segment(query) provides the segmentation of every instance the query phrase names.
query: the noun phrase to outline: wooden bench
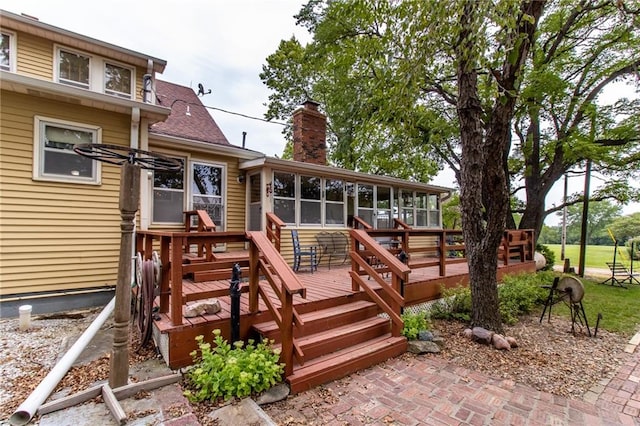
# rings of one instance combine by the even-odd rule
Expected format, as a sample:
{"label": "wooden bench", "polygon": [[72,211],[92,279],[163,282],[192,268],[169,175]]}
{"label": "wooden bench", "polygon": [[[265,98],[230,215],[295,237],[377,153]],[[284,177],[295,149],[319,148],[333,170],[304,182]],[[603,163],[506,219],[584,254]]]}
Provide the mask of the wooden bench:
{"label": "wooden bench", "polygon": [[508,265],[509,260],[515,256],[519,258],[520,262],[523,262],[528,259],[533,259],[533,247],[532,240],[530,237],[530,232],[522,230],[509,230],[505,232],[499,251],[505,265]]}

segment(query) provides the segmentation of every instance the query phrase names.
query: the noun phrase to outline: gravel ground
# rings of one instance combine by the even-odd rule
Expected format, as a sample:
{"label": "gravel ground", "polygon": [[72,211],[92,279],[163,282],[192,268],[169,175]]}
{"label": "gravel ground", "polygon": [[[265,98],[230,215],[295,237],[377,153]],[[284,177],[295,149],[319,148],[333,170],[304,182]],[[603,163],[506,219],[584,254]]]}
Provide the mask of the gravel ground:
{"label": "gravel ground", "polygon": [[[579,329],[575,336],[571,332],[570,321],[554,315],[551,322],[538,323],[538,317],[526,317],[515,326],[506,327],[505,334],[517,338],[519,347],[510,351],[500,351],[474,343],[462,336],[463,324],[435,321],[435,328],[440,330],[445,340],[445,348],[437,356],[461,366],[488,374],[494,377],[506,378],[561,396],[580,397],[601,379],[611,377],[617,368],[625,361],[627,356],[623,351],[627,338],[600,329],[596,338],[587,337],[584,330]],[[31,330],[24,332],[18,331],[18,319],[0,319],[0,415],[0,419],[6,419],[39,383],[63,353],[67,338],[81,334],[98,314],[99,310],[70,313],[64,316],[44,316],[34,317]],[[57,389],[67,388],[73,393],[108,377],[108,357],[104,356],[84,366],[73,368]],[[132,342],[130,351],[132,364],[155,356],[154,350],[149,350],[138,355],[136,342]],[[211,407],[194,407],[195,412],[201,415],[211,411]],[[278,415],[269,411],[277,408],[265,407],[267,414]],[[103,328],[108,328],[112,325],[108,321]],[[310,392],[322,392],[321,387]]]}

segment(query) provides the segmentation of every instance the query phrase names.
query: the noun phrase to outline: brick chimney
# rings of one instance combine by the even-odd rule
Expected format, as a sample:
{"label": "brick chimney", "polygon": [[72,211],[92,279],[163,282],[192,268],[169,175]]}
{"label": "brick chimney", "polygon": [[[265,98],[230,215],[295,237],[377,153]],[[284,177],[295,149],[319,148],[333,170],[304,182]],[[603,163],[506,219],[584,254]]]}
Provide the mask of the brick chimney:
{"label": "brick chimney", "polygon": [[326,116],[317,110],[319,103],[310,100],[306,100],[302,107],[293,112],[293,159],[297,161],[323,165],[327,165],[326,152]]}

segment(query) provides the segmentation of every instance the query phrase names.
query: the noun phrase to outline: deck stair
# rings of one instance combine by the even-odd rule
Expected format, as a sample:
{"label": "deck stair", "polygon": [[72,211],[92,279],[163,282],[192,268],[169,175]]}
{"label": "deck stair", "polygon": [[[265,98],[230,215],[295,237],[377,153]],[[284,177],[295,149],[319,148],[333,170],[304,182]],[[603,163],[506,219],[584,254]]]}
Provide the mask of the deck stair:
{"label": "deck stair", "polygon": [[[293,374],[286,378],[291,388],[292,393],[298,393],[326,382],[340,378],[359,370],[372,366],[406,351],[406,339],[402,337],[392,337],[390,331],[390,321],[378,315],[380,311],[375,303],[363,300],[355,300],[335,306],[301,314],[305,329],[294,331],[294,336],[303,353],[303,365],[295,364]],[[274,321],[254,324],[253,329],[263,337],[275,341],[275,347],[279,346],[279,331]]]}

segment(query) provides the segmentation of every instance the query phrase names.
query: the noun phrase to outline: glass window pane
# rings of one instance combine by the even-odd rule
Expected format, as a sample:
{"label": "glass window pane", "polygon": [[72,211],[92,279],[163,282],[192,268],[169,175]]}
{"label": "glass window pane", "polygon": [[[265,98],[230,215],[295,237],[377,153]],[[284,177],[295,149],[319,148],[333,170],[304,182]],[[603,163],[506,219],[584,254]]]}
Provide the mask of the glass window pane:
{"label": "glass window pane", "polygon": [[[154,188],[175,189],[180,190],[184,190],[184,165],[180,170],[176,171],[154,171],[153,174]],[[183,165],[185,160],[178,159]]]}
{"label": "glass window pane", "polygon": [[10,70],[10,35],[2,33],[0,35],[0,69],[6,70]]}
{"label": "glass window pane", "polygon": [[131,98],[132,77],[132,73],[130,69],[110,64],[105,64],[105,92],[125,97]]}
{"label": "glass window pane", "polygon": [[295,175],[290,173],[279,173],[274,173],[273,188],[273,192],[274,196],[293,198],[295,197]]}
{"label": "glass window pane", "polygon": [[400,219],[408,225],[414,225],[413,216],[413,209],[401,209],[401,217]]}
{"label": "glass window pane", "polygon": [[81,87],[88,88],[89,86],[89,65],[90,59],[86,56],[61,50],[59,53],[59,79],[65,83]]}
{"label": "glass window pane", "polygon": [[378,210],[377,215],[377,219],[376,228],[379,229],[387,229],[392,227],[391,224],[391,211],[389,210]]}
{"label": "glass window pane", "polygon": [[429,214],[429,226],[434,227],[438,227],[440,226],[439,219],[439,211],[430,211]]}
{"label": "glass window pane", "polygon": [[402,190],[401,193],[400,199],[402,208],[403,207],[413,207],[414,203],[413,196],[413,192],[408,190]]}
{"label": "glass window pane", "polygon": [[344,202],[344,183],[342,180],[330,179],[326,179],[325,184],[325,197],[327,201],[333,201]]}
{"label": "glass window pane", "polygon": [[295,223],[295,200],[279,199],[274,199],[274,212],[280,219],[286,223],[290,224]]}
{"label": "glass window pane", "polygon": [[203,164],[198,164],[194,163],[192,170],[193,174],[192,187],[192,194],[215,195],[222,195],[222,168]]}
{"label": "glass window pane", "polygon": [[357,215],[367,223],[373,226],[374,225],[373,218],[373,210],[359,210]]}
{"label": "glass window pane", "polygon": [[424,210],[418,210],[416,213],[416,226],[426,227],[427,225],[427,212]]}
{"label": "glass window pane", "polygon": [[301,216],[300,220],[302,224],[320,224],[321,220],[321,202],[305,201],[301,201]]}
{"label": "glass window pane", "polygon": [[224,225],[223,220],[224,219],[223,210],[222,197],[206,196],[194,196],[192,202],[192,210],[205,210],[209,216],[215,224],[218,230],[224,229]]}
{"label": "glass window pane", "polygon": [[326,224],[337,225],[344,225],[344,203],[326,203],[325,222]]}
{"label": "glass window pane", "polygon": [[358,204],[359,208],[373,208],[373,185],[366,185],[358,184]]}
{"label": "glass window pane", "polygon": [[391,187],[377,186],[377,209],[391,209]]}
{"label": "glass window pane", "polygon": [[301,186],[301,199],[316,200],[320,200],[320,196],[321,192],[320,187],[320,178],[316,177],[304,176],[300,176]]}
{"label": "glass window pane", "polygon": [[91,178],[95,176],[95,161],[77,154],[73,151],[75,144],[89,143],[93,143],[95,139],[95,131],[85,131],[73,128],[66,128],[44,124],[44,134],[43,155],[44,159],[42,172],[47,175],[53,175]]}
{"label": "glass window pane", "polygon": [[417,191],[415,200],[416,206],[417,208],[422,209],[426,209],[427,207],[427,193],[418,192]]}
{"label": "glass window pane", "polygon": [[431,210],[439,210],[439,198],[437,194],[430,194],[428,198],[428,209]]}
{"label": "glass window pane", "polygon": [[184,194],[180,191],[173,191],[157,189],[153,191],[153,222],[172,223],[183,223],[183,218]]}

